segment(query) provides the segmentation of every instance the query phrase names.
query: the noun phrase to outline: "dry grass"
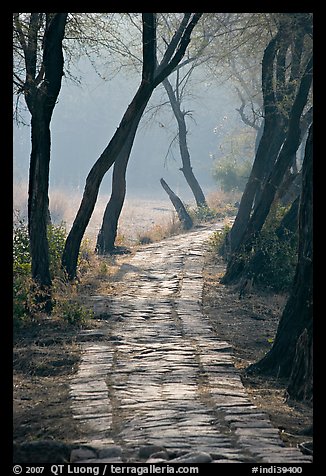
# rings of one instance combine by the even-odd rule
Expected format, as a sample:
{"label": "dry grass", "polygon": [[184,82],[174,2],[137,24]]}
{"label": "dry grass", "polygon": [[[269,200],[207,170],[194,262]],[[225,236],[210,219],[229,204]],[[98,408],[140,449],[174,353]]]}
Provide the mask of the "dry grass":
{"label": "dry grass", "polygon": [[[139,237],[150,229],[153,235],[165,235],[164,228],[175,228],[174,219],[174,210],[168,198],[164,200],[160,199],[128,198],[127,196],[121,214],[118,228],[117,245],[125,245],[129,246],[139,243]],[[52,220],[54,224],[65,223],[68,231],[70,229],[80,205],[82,197],[82,191],[75,190],[71,191],[61,188],[51,188],[49,192],[49,203]],[[95,247],[97,236],[101,226],[105,208],[110,197],[107,193],[99,196],[89,223],[84,236],[91,242],[91,246]],[[13,206],[14,210],[19,210],[20,217],[27,219],[27,201],[28,187],[27,183],[14,183],[13,192]],[[157,227],[157,230],[152,230]]]}
{"label": "dry grass", "polygon": [[172,214],[170,218],[162,219],[160,223],[155,224],[147,230],[139,233],[138,234],[137,240],[139,244],[147,244],[160,241],[168,237],[173,236],[182,232],[182,227],[175,214]]}

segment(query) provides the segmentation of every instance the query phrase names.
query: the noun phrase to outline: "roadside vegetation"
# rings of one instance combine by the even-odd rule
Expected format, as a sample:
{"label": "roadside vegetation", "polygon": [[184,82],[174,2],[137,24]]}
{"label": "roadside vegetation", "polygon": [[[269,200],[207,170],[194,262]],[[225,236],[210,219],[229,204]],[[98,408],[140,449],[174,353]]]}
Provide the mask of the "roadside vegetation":
{"label": "roadside vegetation", "polygon": [[[273,207],[260,233],[255,239],[250,249],[242,250],[241,257],[242,262],[248,264],[254,256],[259,256],[259,271],[255,272],[250,284],[257,288],[274,292],[288,292],[293,282],[298,256],[298,234],[287,230],[286,239],[278,233],[281,223],[289,208],[279,205]],[[225,257],[225,240],[231,228],[230,225],[225,225],[221,231],[213,232],[210,242],[211,249],[221,257]]]}
{"label": "roadside vegetation", "polygon": [[[44,316],[42,301],[42,291],[31,278],[31,261],[28,230],[25,220],[19,217],[18,211],[14,220],[13,243],[13,326],[15,331],[21,332],[30,325],[39,324]],[[51,277],[53,281],[54,297],[54,306],[51,314],[53,319],[59,319],[65,324],[79,327],[85,325],[92,316],[91,312],[78,303],[77,296],[77,283],[68,283],[60,264],[66,236],[66,230],[64,222],[57,225],[48,225],[48,237]],[[87,238],[81,248],[79,262],[81,275],[86,272],[92,255]]]}
{"label": "roadside vegetation", "polygon": [[[85,237],[81,246],[78,261],[79,276],[73,283],[67,279],[66,274],[61,265],[61,260],[67,234],[65,221],[61,221],[54,224],[49,224],[47,230],[51,279],[53,283],[53,307],[50,318],[59,320],[63,324],[79,328],[88,324],[92,318],[92,311],[80,303],[79,289],[90,275],[108,273],[110,272],[110,266],[105,259],[98,256],[94,250],[94,241],[89,237]],[[29,242],[28,227],[23,214],[16,210],[14,214],[13,243],[13,326],[16,334],[21,335],[27,327],[40,324],[41,320],[46,318],[42,304],[42,291],[31,278],[31,259]],[[233,193],[216,192],[208,196],[208,207],[186,206],[193,219],[195,226],[212,221],[227,219],[235,215],[237,209],[234,204],[238,196]],[[170,217],[162,218],[146,230],[138,232],[136,239],[132,239],[122,233],[118,234],[117,241],[118,245],[126,249],[158,241],[183,232],[175,213],[171,213]],[[69,215],[68,207],[61,205],[60,218]],[[68,202],[63,200],[63,192],[59,198],[57,193],[56,198],[61,204]]]}

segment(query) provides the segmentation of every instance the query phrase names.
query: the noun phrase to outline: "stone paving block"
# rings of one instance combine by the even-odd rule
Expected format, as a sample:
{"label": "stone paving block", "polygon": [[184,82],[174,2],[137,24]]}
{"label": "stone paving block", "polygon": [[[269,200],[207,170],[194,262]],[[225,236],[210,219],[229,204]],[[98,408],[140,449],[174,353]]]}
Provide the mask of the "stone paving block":
{"label": "stone paving block", "polygon": [[94,464],[115,463],[123,463],[123,460],[119,457],[113,457],[111,458],[93,459],[88,459],[77,461],[74,462],[77,464]]}
{"label": "stone paving block", "polygon": [[[266,416],[250,400],[234,365],[231,345],[215,334],[208,318],[202,314],[201,304],[203,283],[202,272],[205,248],[204,242],[215,227],[211,225],[159,243],[151,244],[133,255],[121,266],[124,274],[119,297],[93,296],[94,307],[110,316],[105,322],[105,331],[82,332],[82,357],[77,374],[70,381],[70,398],[74,419],[80,423],[85,445],[94,442],[102,448],[97,457],[86,462],[118,462],[124,450],[129,453],[149,444],[161,449],[157,455],[149,454],[146,458],[165,461],[166,451],[175,452],[184,463],[187,455],[180,455],[180,451],[188,452],[188,462],[228,462],[267,461],[285,460],[306,461],[306,457],[296,448],[289,452]],[[113,455],[104,444],[110,445],[119,440],[117,452]],[[97,335],[102,342],[93,341]],[[222,223],[214,226],[221,228]]]}
{"label": "stone paving block", "polygon": [[93,459],[97,458],[98,455],[96,454],[95,450],[93,450],[86,448],[76,448],[78,449],[73,449],[70,454],[70,462],[73,463],[79,461],[77,460]]}

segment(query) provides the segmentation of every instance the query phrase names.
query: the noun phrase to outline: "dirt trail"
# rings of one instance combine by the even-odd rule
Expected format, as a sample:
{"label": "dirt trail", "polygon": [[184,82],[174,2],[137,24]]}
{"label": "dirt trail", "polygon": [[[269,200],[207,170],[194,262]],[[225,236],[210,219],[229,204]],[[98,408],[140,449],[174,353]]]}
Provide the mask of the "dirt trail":
{"label": "dirt trail", "polygon": [[78,371],[70,380],[70,395],[73,414],[84,436],[76,443],[93,448],[89,453],[75,451],[73,459],[78,461],[107,462],[165,461],[174,462],[230,462],[299,463],[312,461],[296,448],[285,447],[269,418],[252,403],[234,366],[231,346],[217,335],[208,317],[202,313],[203,266],[207,240],[212,232],[222,227],[222,223],[208,226],[144,247],[122,265],[120,272],[122,278],[118,296],[93,295],[95,313],[103,318],[101,329],[82,331],[82,356]]}

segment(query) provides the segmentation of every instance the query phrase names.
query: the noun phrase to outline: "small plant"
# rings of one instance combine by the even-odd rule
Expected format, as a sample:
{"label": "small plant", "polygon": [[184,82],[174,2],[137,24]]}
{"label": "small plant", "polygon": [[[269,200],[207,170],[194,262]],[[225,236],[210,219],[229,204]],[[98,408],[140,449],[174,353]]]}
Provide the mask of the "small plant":
{"label": "small plant", "polygon": [[49,251],[50,271],[52,278],[61,274],[62,273],[61,266],[61,259],[65,244],[67,234],[66,230],[66,226],[64,222],[59,223],[61,224],[55,225],[48,225],[47,232]]}
{"label": "small plant", "polygon": [[59,300],[56,304],[53,312],[61,319],[71,326],[81,327],[87,324],[88,321],[94,317],[94,313],[89,309],[81,305],[76,302],[69,300]]}
{"label": "small plant", "polygon": [[214,232],[211,236],[208,241],[209,247],[210,245],[211,250],[220,255],[223,254],[222,251],[223,245],[225,241],[225,239],[231,228],[229,225],[225,225],[221,230],[218,230]]}
{"label": "small plant", "polygon": [[226,158],[220,159],[215,166],[213,173],[214,178],[220,186],[222,191],[226,192],[239,191],[243,191],[248,180],[250,173],[252,165],[249,160],[239,162],[235,160],[231,160],[227,156]]}
{"label": "small plant", "polygon": [[100,264],[99,269],[99,274],[104,276],[107,275],[108,271],[108,267],[106,263],[103,260]]}
{"label": "small plant", "polygon": [[[23,325],[34,321],[42,308],[42,291],[33,281],[31,275],[31,258],[29,244],[28,228],[25,220],[20,218],[19,214],[16,214],[13,231],[13,323],[15,330]],[[48,238],[50,269],[53,285],[52,289],[55,301],[58,290],[58,283],[61,282],[61,294],[66,294],[68,289],[65,283],[66,281],[61,268],[61,260],[66,238],[66,230],[65,225],[62,221],[61,225],[48,225]],[[82,325],[87,318],[91,316],[89,312],[76,304],[62,301],[55,305],[57,311],[61,305],[60,312],[64,320],[71,324],[77,325]],[[81,247],[79,262],[80,266],[84,268],[89,264],[91,253],[88,240],[84,240]],[[69,288],[69,292],[72,293],[72,288]]]}
{"label": "small plant", "polygon": [[208,207],[210,206],[200,206],[193,209],[187,206],[187,210],[193,221],[198,223],[207,222],[217,217],[217,213],[215,209]]}

